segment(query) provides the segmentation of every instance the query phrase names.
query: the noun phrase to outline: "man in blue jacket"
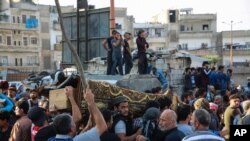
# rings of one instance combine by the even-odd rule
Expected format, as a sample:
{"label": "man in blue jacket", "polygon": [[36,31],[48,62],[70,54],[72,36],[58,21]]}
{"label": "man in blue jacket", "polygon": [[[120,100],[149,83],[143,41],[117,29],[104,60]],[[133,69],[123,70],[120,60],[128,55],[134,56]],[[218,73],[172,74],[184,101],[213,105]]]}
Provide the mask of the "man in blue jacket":
{"label": "man in blue jacket", "polygon": [[168,83],[166,78],[162,69],[158,69],[155,67],[153,67],[152,70],[153,73],[158,79],[161,83],[162,85],[162,90],[163,92],[166,91],[167,87],[168,87]]}

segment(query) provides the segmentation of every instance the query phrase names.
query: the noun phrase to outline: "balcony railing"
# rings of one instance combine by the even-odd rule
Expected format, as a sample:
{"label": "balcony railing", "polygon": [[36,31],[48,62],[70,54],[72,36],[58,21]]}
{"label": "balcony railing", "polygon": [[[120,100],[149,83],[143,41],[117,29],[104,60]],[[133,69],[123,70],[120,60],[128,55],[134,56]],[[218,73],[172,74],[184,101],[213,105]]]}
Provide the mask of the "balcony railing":
{"label": "balcony railing", "polygon": [[35,67],[39,66],[39,63],[27,63],[20,65],[22,64],[18,64],[18,65],[14,63],[0,63],[0,66],[3,67]]}

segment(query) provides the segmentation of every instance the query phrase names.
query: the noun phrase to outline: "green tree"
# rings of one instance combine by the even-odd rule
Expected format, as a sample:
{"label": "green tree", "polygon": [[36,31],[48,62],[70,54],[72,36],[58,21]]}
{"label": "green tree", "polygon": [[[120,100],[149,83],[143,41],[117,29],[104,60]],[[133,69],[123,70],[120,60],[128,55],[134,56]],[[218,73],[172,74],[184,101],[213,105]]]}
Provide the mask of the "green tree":
{"label": "green tree", "polygon": [[213,64],[214,65],[215,65],[222,59],[217,55],[207,55],[203,56],[203,57],[209,60],[209,62]]}

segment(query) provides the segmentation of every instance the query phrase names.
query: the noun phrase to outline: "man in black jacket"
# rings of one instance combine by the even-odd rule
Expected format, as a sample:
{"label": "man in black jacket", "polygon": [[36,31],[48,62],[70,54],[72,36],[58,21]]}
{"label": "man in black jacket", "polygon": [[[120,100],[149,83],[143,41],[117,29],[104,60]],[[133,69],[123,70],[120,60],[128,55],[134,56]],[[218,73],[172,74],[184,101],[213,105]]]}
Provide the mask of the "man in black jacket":
{"label": "man in black jacket", "polygon": [[138,50],[138,59],[139,57],[138,66],[138,70],[139,74],[147,74],[148,63],[146,55],[146,50],[149,46],[148,42],[147,44],[145,37],[146,39],[146,32],[144,30],[140,30],[138,33],[138,38],[137,36],[136,42]]}
{"label": "man in black jacket", "polygon": [[123,96],[117,96],[113,101],[115,113],[116,111],[117,113],[114,117],[114,121],[112,126],[111,131],[112,132],[118,135],[121,140],[126,141],[134,141],[136,137],[137,136],[141,134],[141,129],[139,129],[135,132],[134,133],[133,126],[133,122],[132,118],[129,117],[129,107],[127,98]]}
{"label": "man in black jacket", "polygon": [[102,42],[102,45],[107,52],[107,75],[111,75],[112,63],[112,54],[113,48],[112,50],[112,45],[111,41],[113,40],[115,35],[117,32],[116,30],[113,30],[112,33],[113,34]]}

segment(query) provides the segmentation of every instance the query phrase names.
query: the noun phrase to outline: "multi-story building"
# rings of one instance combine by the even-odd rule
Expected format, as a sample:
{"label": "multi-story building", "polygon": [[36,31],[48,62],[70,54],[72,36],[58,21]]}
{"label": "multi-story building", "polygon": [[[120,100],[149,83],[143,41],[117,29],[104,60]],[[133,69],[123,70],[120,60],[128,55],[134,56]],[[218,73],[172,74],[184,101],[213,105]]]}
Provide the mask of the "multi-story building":
{"label": "multi-story building", "polygon": [[41,41],[40,28],[39,21],[40,15],[37,8],[34,4],[30,3],[12,3],[6,4],[11,1],[6,0],[2,2],[2,8],[0,22],[0,70],[13,69],[18,69],[22,70],[24,69],[34,71],[41,69],[40,66],[40,59],[41,53],[40,55]]}
{"label": "multi-story building", "polygon": [[216,14],[192,14],[192,9],[182,9],[180,10],[179,23],[179,49],[191,50],[195,49],[210,48],[215,48],[216,35],[217,31],[216,24],[217,18]]}
{"label": "multi-story building", "polygon": [[138,31],[142,29],[146,32],[147,32],[147,41],[149,44],[150,48],[156,50],[160,50],[164,49],[167,45],[167,26],[166,24],[156,23],[134,23],[134,31],[133,36],[134,34],[134,40],[133,38],[134,46],[132,47],[136,48],[136,44],[135,44],[137,36]]}
{"label": "multi-story building", "polygon": [[135,21],[134,17],[132,16],[127,15],[127,8],[120,8],[116,7],[115,10],[115,16],[116,30],[122,34],[125,34],[123,33],[128,32],[133,33],[133,24]]}
{"label": "multi-story building", "polygon": [[[40,18],[41,30],[40,35],[41,33],[41,41],[42,45],[41,50],[41,54],[42,59],[41,64],[42,68],[46,70],[51,70],[58,69],[58,67],[62,59],[62,49],[61,44],[62,38],[62,34],[59,22],[58,14],[57,11],[56,6],[42,5],[36,5],[38,6],[38,10],[40,14]],[[68,6],[64,7],[60,7],[62,8],[62,12],[71,12],[75,9],[74,8],[73,6]]]}
{"label": "multi-story building", "polygon": [[[61,45],[62,35],[58,20],[58,16],[57,11],[55,6],[43,5],[38,5],[34,3],[30,0],[5,0],[1,1],[0,20],[0,71],[2,76],[5,75],[6,69],[11,69],[33,71],[38,71],[47,70],[52,71],[57,69],[58,63],[62,60]],[[61,7],[63,12],[73,11],[74,7],[72,6],[65,7]]]}
{"label": "multi-story building", "polygon": [[222,36],[222,42],[221,40],[223,47],[222,45],[223,51],[223,64],[227,66],[229,66],[230,62],[230,55],[229,51],[230,51],[231,44],[233,44],[232,48],[233,52],[233,58],[232,62],[234,66],[249,66],[250,60],[249,56],[250,54],[250,30],[235,30],[237,31],[232,31],[232,34],[231,31],[223,31],[221,32]]}

